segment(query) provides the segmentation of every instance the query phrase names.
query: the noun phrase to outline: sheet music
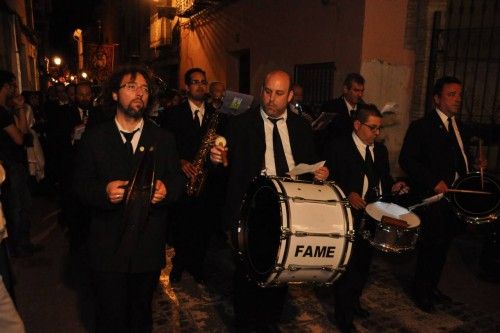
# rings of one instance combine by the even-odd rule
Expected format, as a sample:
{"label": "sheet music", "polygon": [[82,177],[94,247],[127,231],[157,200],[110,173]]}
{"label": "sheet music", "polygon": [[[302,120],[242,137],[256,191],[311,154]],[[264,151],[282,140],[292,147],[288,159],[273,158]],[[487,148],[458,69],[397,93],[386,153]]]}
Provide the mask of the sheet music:
{"label": "sheet music", "polygon": [[325,164],[325,161],[320,161],[320,162],[313,164],[309,164],[301,163],[297,165],[290,171],[288,173],[291,177],[296,176],[307,173],[313,173]]}

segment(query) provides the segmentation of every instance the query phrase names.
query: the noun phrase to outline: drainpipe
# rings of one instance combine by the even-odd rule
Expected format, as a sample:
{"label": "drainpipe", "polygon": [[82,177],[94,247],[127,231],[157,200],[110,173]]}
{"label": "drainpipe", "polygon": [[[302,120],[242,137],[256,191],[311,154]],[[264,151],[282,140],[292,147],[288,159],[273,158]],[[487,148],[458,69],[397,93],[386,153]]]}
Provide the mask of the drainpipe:
{"label": "drainpipe", "polygon": [[16,15],[12,15],[13,23],[13,34],[14,48],[16,64],[16,75],[19,92],[22,92],[22,79],[21,68],[20,53],[18,45],[17,32],[16,19]]}

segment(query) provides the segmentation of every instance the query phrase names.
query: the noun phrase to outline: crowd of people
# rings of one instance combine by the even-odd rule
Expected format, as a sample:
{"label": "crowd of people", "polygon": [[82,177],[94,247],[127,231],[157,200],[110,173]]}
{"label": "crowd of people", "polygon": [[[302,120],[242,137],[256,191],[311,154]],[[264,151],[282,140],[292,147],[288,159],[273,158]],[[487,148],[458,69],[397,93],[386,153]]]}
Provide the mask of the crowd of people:
{"label": "crowd of people", "polygon": [[[382,130],[382,115],[376,106],[362,101],[365,80],[359,73],[351,73],[345,79],[341,97],[325,102],[317,112],[303,103],[303,89],[283,70],[272,70],[262,80],[259,103],[239,116],[227,115],[221,106],[226,84],[216,81],[210,83],[203,68],[190,68],[184,75],[185,96],[173,91],[159,91],[150,72],[134,65],[115,71],[99,96],[90,82],[65,85],[61,83],[49,87],[46,99],[34,92],[18,93],[15,75],[0,70],[0,160],[7,177],[2,189],[2,201],[9,238],[1,243],[0,273],[6,288],[0,287],[0,310],[3,306],[3,288],[14,298],[7,256],[24,258],[42,249],[30,240],[30,222],[27,214],[31,200],[30,191],[48,183],[60,195],[60,224],[67,229],[71,252],[87,254],[96,302],[96,332],[150,332],[152,328],[151,302],[162,269],[165,265],[165,247],[168,243],[176,249],[169,281],[175,286],[188,273],[201,285],[208,283],[204,268],[210,240],[216,239],[235,248],[233,294],[235,330],[245,332],[276,332],[287,293],[287,285],[263,288],[254,281],[238,250],[238,229],[241,225],[241,208],[247,189],[255,177],[288,177],[287,173],[300,163],[313,164],[325,160],[325,165],[297,178],[304,181],[335,181],[345,193],[353,217],[355,234],[351,256],[345,271],[334,284],[335,323],[342,332],[355,331],[355,317],[367,318],[371,313],[359,302],[368,276],[373,248],[362,236],[365,207],[386,195],[406,195],[409,191],[419,200],[435,194],[446,193],[455,180],[478,167],[486,167],[486,160],[474,161],[469,154],[467,130],[456,116],[461,107],[462,83],[454,77],[443,77],[435,83],[433,94],[434,107],[423,119],[412,122],[405,137],[399,161],[409,181],[395,180],[391,175],[387,148],[377,140]],[[422,221],[413,291],[415,304],[425,312],[435,311],[434,304],[452,300],[437,288],[450,244],[460,224],[447,202],[443,200],[423,208],[418,212]],[[329,121],[319,128],[313,126],[322,113],[330,114]],[[223,136],[226,144],[214,144],[215,136]],[[22,331],[22,323],[17,319],[18,331]],[[195,187],[194,194],[185,188]]]}

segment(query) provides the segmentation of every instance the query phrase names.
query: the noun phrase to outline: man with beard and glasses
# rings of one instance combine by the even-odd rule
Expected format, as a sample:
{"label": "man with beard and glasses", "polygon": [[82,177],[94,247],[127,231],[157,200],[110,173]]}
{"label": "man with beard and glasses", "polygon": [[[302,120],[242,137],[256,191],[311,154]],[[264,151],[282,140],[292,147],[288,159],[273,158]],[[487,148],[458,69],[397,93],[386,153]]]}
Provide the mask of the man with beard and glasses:
{"label": "man with beard and glasses", "polygon": [[[199,284],[205,284],[204,264],[205,256],[210,239],[215,230],[220,229],[220,215],[218,207],[223,206],[224,196],[224,184],[225,172],[224,168],[211,168],[208,173],[202,193],[198,196],[190,196],[184,194],[176,208],[173,230],[173,245],[175,249],[175,255],[173,259],[173,268],[170,275],[170,281],[174,283],[181,281],[183,271],[188,271]],[[187,71],[184,76],[188,99],[168,112],[162,124],[166,128],[172,132],[175,136],[180,159],[180,164],[186,180],[197,176],[198,170],[193,161],[199,150],[206,133],[210,119],[215,111],[211,104],[205,102],[207,93],[208,84],[205,72],[199,68],[192,68]],[[217,128],[217,133],[222,134],[225,120],[219,115],[220,122]]]}
{"label": "man with beard and glasses", "polygon": [[[167,211],[167,203],[174,201],[182,189],[182,179],[178,161],[178,155],[173,136],[142,117],[152,104],[150,75],[141,67],[127,67],[114,73],[109,80],[109,98],[116,104],[116,116],[112,121],[104,122],[86,130],[80,144],[75,166],[74,188],[79,199],[90,208],[90,228],[88,240],[89,263],[96,300],[96,332],[152,332],[152,298],[158,282],[160,271],[165,265],[165,254]],[[127,187],[144,155],[154,146],[154,185],[150,202],[147,216],[140,214],[125,215],[125,197]],[[125,249],[123,242],[130,239]]]}

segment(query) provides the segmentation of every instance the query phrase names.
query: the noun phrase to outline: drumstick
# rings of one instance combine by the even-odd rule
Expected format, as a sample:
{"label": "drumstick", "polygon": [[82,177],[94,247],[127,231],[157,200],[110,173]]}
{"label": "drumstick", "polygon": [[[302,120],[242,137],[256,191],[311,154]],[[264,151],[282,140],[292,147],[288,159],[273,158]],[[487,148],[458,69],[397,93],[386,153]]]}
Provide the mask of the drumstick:
{"label": "drumstick", "polygon": [[481,189],[484,190],[484,169],[481,162],[483,158],[482,153],[482,141],[483,140],[479,139],[479,157],[480,169],[480,173]]}
{"label": "drumstick", "polygon": [[480,191],[472,190],[468,190],[452,189],[448,189],[447,192],[461,193],[478,194],[489,195],[493,194],[492,192]]}

